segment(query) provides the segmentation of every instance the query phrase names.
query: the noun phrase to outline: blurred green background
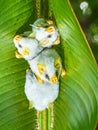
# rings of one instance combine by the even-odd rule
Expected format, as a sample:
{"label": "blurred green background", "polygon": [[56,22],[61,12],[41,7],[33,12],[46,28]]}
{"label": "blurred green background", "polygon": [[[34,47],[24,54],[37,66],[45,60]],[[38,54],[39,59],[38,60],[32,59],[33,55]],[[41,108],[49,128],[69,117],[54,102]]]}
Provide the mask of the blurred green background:
{"label": "blurred green background", "polygon": [[[84,32],[86,36],[92,50],[94,55],[97,62],[98,64],[98,0],[84,0],[86,1],[82,0],[70,0],[71,3],[77,17]],[[96,128],[95,130],[98,130],[98,124]]]}
{"label": "blurred green background", "polygon": [[70,1],[75,12],[78,19],[85,34],[92,50],[98,64],[98,0],[84,0],[86,1],[82,0],[70,0]]}

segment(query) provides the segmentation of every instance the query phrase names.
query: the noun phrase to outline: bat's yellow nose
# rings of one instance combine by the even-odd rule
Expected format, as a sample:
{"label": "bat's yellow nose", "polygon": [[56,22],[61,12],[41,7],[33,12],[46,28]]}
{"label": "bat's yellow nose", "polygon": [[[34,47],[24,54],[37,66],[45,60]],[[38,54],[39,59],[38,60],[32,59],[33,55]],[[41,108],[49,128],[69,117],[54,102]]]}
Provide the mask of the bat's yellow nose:
{"label": "bat's yellow nose", "polygon": [[42,64],[37,64],[38,70],[40,74],[44,74],[42,73],[46,70],[46,66]]}
{"label": "bat's yellow nose", "polygon": [[23,54],[24,56],[28,56],[30,52],[31,51],[27,48],[24,48],[23,50]]}
{"label": "bat's yellow nose", "polygon": [[58,79],[56,75],[54,74],[50,80],[50,81],[52,84],[56,84],[58,81]]}

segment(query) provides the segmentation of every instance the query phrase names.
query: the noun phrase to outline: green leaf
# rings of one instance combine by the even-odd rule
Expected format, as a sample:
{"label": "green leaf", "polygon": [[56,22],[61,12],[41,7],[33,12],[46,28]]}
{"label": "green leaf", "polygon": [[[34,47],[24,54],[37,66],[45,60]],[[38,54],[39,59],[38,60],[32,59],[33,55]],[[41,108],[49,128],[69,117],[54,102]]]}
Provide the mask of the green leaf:
{"label": "green leaf", "polygon": [[35,1],[33,0],[19,0],[15,1],[11,0],[6,1],[2,0],[0,2],[0,55],[1,53],[0,60],[0,128],[1,130],[8,129],[6,130],[23,129],[28,128],[28,130],[32,128],[33,129],[35,128],[36,124],[36,114],[35,110],[28,110],[28,103],[25,96],[24,92],[25,72],[28,67],[27,68],[27,63],[23,60],[17,60],[15,57],[15,48],[13,42],[13,38],[16,33],[18,34],[30,29],[29,24],[33,23],[36,17],[35,10]]}
{"label": "green leaf", "polygon": [[62,40],[62,44],[64,51],[64,64],[67,71],[67,75],[62,79],[61,78],[60,95],[55,105],[55,123],[56,121],[55,128],[57,129],[59,125],[59,129],[72,130],[93,130],[95,126],[97,118],[98,108],[98,90],[97,86],[98,82],[98,71],[96,63],[88,44],[86,39],[76,18],[74,13],[68,0],[54,0],[53,3],[53,8],[54,16],[60,32]]}
{"label": "green leaf", "polygon": [[[62,57],[64,62],[64,66],[66,69],[66,75],[64,78],[60,78],[60,93],[58,99],[55,101],[54,106],[51,110],[47,110],[40,113],[39,117],[35,114],[37,113],[34,109],[30,110],[28,108],[28,102],[24,93],[25,72],[28,67],[27,63],[24,59],[17,60],[15,57],[15,48],[13,42],[13,38],[15,34],[19,34],[25,32],[23,31],[31,30],[29,24],[33,23],[37,16],[36,15],[35,0],[19,0],[15,1],[11,0],[6,1],[2,0],[0,2],[0,55],[1,53],[0,60],[0,130],[26,130],[32,130],[36,128],[36,119],[38,118],[41,125],[41,130],[45,130],[50,129],[51,121],[54,127],[53,130],[93,130],[95,126],[97,120],[98,114],[98,90],[97,86],[98,82],[98,71],[97,66],[91,51],[83,33],[78,23],[68,0],[51,0],[51,5],[52,3],[54,17],[60,33],[61,37],[61,43],[58,47],[58,52],[63,55],[64,51],[64,58]],[[43,11],[44,16],[46,16]],[[48,12],[45,13],[48,14]]]}

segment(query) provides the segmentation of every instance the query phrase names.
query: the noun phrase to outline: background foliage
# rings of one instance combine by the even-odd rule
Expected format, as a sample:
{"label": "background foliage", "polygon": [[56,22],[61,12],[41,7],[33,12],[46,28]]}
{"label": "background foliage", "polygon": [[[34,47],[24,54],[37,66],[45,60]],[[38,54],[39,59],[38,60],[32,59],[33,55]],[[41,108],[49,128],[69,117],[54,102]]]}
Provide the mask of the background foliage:
{"label": "background foliage", "polygon": [[[95,57],[97,61],[98,64],[98,2],[97,0],[93,0],[95,1],[93,3],[92,0],[84,0],[86,1],[82,0],[77,0],[79,1],[74,0],[70,0],[71,3],[73,7],[79,21],[82,27],[83,31],[84,31],[89,42]],[[84,14],[83,15],[83,10],[80,9],[81,2],[82,4],[83,2],[87,2],[88,6]]]}

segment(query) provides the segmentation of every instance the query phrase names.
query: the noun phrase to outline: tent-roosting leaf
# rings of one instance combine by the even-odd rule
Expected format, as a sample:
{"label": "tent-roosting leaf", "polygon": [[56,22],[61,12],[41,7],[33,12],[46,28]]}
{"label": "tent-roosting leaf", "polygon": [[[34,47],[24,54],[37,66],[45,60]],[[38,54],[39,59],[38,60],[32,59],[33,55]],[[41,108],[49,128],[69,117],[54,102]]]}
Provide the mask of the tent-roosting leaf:
{"label": "tent-roosting leaf", "polygon": [[98,86],[97,88],[98,80],[98,72],[96,63],[94,58],[88,45],[84,35],[77,21],[72,9],[68,0],[64,0],[58,1],[60,0],[54,0],[53,3],[53,10],[56,22],[58,26],[61,35],[62,41],[62,45],[64,49],[64,61],[67,72],[67,74],[64,79],[61,79],[60,94],[59,98],[55,104],[55,128],[70,130],[70,129],[75,130],[92,130],[94,129],[97,117],[98,105]]}

